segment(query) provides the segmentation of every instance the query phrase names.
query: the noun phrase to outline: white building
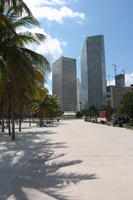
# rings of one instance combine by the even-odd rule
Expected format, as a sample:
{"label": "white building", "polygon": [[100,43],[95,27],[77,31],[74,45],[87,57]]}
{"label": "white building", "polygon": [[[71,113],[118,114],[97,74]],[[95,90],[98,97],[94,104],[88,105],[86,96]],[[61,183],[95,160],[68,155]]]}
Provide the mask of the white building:
{"label": "white building", "polygon": [[53,63],[52,70],[52,90],[53,94],[57,96],[58,99],[59,97],[60,103],[60,107],[61,111],[66,112],[76,112],[77,110],[77,87],[76,68],[76,59],[66,57],[62,57]]}

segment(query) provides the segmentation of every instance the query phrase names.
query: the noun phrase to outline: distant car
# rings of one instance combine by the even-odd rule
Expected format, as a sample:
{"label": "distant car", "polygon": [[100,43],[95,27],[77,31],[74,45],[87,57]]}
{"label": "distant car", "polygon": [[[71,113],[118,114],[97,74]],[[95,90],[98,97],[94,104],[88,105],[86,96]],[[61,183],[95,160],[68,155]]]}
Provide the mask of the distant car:
{"label": "distant car", "polygon": [[91,122],[96,123],[97,121],[97,120],[94,116],[92,119],[91,117]]}
{"label": "distant car", "polygon": [[98,122],[102,124],[106,124],[107,122],[107,118],[100,118],[99,116],[98,121]]}
{"label": "distant car", "polygon": [[83,119],[84,117],[84,121],[88,121],[88,117],[84,116]]}
{"label": "distant car", "polygon": [[122,127],[123,127],[123,119],[120,117],[116,118],[113,120],[113,126],[119,125],[117,126]]}

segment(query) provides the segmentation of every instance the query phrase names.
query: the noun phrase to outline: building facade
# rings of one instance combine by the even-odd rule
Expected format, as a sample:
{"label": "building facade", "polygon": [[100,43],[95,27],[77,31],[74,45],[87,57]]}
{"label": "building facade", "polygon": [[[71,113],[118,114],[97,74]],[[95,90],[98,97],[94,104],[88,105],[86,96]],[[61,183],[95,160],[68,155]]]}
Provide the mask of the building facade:
{"label": "building facade", "polygon": [[77,111],[80,111],[81,100],[80,95],[80,80],[77,76]]}
{"label": "building facade", "polygon": [[107,89],[107,93],[108,105],[116,109],[119,108],[120,105],[122,101],[124,95],[127,94],[127,93],[132,91],[133,89],[132,87],[126,87],[112,86],[108,86]]}
{"label": "building facade", "polygon": [[89,105],[101,106],[106,104],[106,80],[105,63],[105,59],[104,40],[104,36],[102,35],[97,35],[99,36],[95,36],[87,37],[84,43],[81,55],[81,104],[82,108],[85,108],[91,106]]}
{"label": "building facade", "polygon": [[77,108],[77,88],[76,69],[76,60],[72,58],[65,57],[61,57],[61,58],[54,62],[52,68],[52,91],[54,95],[56,95],[59,100],[60,104],[60,107],[61,111],[66,112],[76,112]]}
{"label": "building facade", "polygon": [[119,74],[115,76],[115,85],[119,87],[125,87],[125,75],[123,74]]}

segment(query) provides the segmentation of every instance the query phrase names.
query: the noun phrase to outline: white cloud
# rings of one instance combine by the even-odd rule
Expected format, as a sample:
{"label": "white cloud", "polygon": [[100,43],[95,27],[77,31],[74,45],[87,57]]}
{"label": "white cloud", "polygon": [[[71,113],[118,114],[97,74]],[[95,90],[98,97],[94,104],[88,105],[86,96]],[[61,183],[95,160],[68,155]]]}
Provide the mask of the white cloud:
{"label": "white cloud", "polygon": [[48,84],[46,82],[45,84],[45,89],[46,87],[51,95],[52,93],[52,92]]}
{"label": "white cloud", "polygon": [[110,81],[107,81],[107,86],[111,85],[115,85],[115,80],[114,79]]}
{"label": "white cloud", "polygon": [[[42,19],[46,19],[50,21],[55,21],[61,24],[62,24],[64,19],[68,18],[69,19],[73,19],[77,21],[80,25],[85,18],[85,14],[80,12],[74,11],[66,6],[65,7],[66,2],[70,2],[70,0],[69,1],[61,0],[50,0],[52,1],[44,0],[34,0],[30,1],[28,0],[24,0],[25,2],[29,7],[36,18]],[[62,7],[58,8],[51,7],[46,5],[54,5],[52,4],[58,5],[62,5]]]}
{"label": "white cloud", "polygon": [[83,13],[75,12],[71,9],[65,6],[58,9],[50,7],[39,7],[35,8],[35,10],[33,12],[36,17],[40,18],[44,18],[50,21],[55,21],[61,24],[62,24],[64,19],[67,18],[73,19],[77,19],[78,22],[84,20],[85,16]]}
{"label": "white cloud", "polygon": [[[133,84],[133,73],[129,73],[131,74],[125,74],[125,85],[127,86],[131,86],[129,85]],[[111,80],[110,83],[110,85],[115,85],[115,80]],[[108,86],[109,84],[109,80],[107,84]]]}
{"label": "white cloud", "polygon": [[52,81],[52,73],[49,73],[48,79],[51,81]]}
{"label": "white cloud", "polygon": [[40,33],[45,35],[46,37],[46,41],[41,43],[40,45],[36,46],[29,46],[29,48],[33,49],[37,52],[43,55],[47,58],[50,63],[51,64],[63,54],[63,50],[62,48],[67,46],[67,41],[63,41],[56,38],[52,37],[48,34],[45,32],[43,28],[36,27],[31,29],[23,28],[22,32],[23,31],[29,31],[33,33]]}
{"label": "white cloud", "polygon": [[62,41],[62,46],[65,47],[67,46],[68,42],[66,41]]}
{"label": "white cloud", "polygon": [[49,61],[51,64],[63,54],[62,46],[63,48],[64,46],[64,41],[61,41],[56,38],[54,38],[49,35],[47,35],[47,39],[44,44],[43,42],[41,45],[37,46],[36,51],[41,54],[45,56]]}
{"label": "white cloud", "polygon": [[129,74],[126,74],[125,76],[125,80],[126,86],[131,86],[129,85],[133,84],[133,73]]}

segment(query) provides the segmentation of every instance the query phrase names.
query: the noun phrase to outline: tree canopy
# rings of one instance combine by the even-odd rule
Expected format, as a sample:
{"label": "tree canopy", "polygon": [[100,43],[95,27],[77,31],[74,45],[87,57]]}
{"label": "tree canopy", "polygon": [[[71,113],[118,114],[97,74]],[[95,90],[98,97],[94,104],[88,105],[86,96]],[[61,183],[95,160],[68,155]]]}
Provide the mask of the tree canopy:
{"label": "tree canopy", "polygon": [[125,94],[122,100],[120,108],[118,109],[118,113],[122,115],[126,115],[132,119],[133,122],[133,91],[131,92],[127,92],[129,93]]}
{"label": "tree canopy", "polygon": [[[19,118],[21,124],[22,115],[25,113],[32,113],[33,109],[33,102],[39,102],[39,106],[43,105],[43,112],[47,113],[47,115],[53,115],[57,108],[55,97],[48,95],[44,86],[44,82],[46,82],[46,73],[50,71],[50,66],[48,60],[43,56],[28,48],[27,49],[27,45],[32,44],[38,45],[45,41],[46,37],[45,35],[37,33],[33,33],[29,31],[23,31],[28,27],[38,26],[39,24],[38,20],[34,18],[34,17],[30,10],[24,2],[23,0],[0,0],[0,117],[2,125],[2,131],[4,131],[4,122],[5,118],[8,119],[9,134],[11,134],[13,141],[15,138],[15,119]],[[11,133],[10,126],[10,122],[12,125],[12,131]],[[39,111],[42,112],[42,110]]]}

